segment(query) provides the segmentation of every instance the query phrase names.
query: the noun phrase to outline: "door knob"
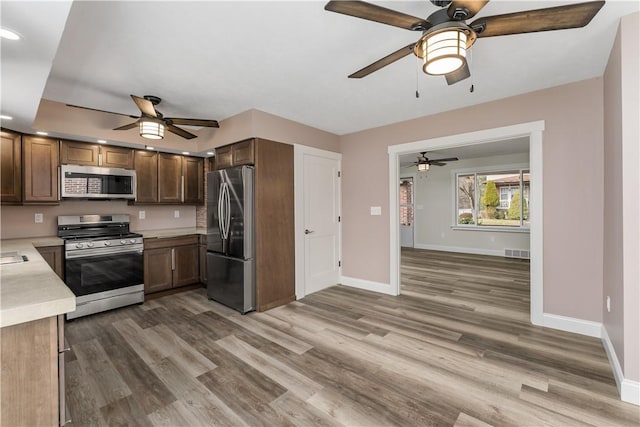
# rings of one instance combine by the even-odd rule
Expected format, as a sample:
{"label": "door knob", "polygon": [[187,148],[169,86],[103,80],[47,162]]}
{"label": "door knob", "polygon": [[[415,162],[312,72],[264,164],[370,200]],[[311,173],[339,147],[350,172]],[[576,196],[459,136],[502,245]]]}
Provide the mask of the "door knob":
{"label": "door knob", "polygon": [[305,234],[310,234],[315,232],[312,230],[305,229]]}

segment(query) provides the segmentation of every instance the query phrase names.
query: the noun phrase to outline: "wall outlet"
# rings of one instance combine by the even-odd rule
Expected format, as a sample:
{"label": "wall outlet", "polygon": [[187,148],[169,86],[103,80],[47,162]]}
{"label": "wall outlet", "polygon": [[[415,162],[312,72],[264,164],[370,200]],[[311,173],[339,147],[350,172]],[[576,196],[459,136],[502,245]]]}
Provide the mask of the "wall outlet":
{"label": "wall outlet", "polygon": [[180,211],[178,210],[174,210],[174,218],[180,218]]}
{"label": "wall outlet", "polygon": [[374,206],[370,207],[370,215],[374,216],[378,216],[381,215],[381,207],[379,206]]}
{"label": "wall outlet", "polygon": [[611,301],[610,296],[607,296],[606,299],[606,304],[607,312],[611,312]]}
{"label": "wall outlet", "polygon": [[146,217],[146,212],[144,210],[140,210],[139,213],[139,219],[145,219]]}
{"label": "wall outlet", "polygon": [[43,214],[41,213],[35,213],[34,218],[34,222],[37,223],[43,223]]}

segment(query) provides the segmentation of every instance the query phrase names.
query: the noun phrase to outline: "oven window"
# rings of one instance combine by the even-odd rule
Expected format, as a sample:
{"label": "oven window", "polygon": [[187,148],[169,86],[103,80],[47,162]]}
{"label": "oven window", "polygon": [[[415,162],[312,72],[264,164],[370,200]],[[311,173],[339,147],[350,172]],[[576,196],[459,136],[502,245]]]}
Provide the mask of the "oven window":
{"label": "oven window", "polygon": [[104,255],[91,257],[67,259],[65,264],[66,270],[66,280],[67,284],[76,296],[86,295],[136,285],[143,284],[143,255],[138,253],[127,253],[123,254]]}

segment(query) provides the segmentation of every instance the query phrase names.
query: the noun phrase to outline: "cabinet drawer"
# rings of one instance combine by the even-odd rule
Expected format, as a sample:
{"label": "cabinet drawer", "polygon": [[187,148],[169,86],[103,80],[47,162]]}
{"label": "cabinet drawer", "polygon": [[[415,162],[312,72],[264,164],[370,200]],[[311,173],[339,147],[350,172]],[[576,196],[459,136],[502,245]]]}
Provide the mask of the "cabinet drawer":
{"label": "cabinet drawer", "polygon": [[158,238],[144,239],[144,249],[169,248],[178,246],[193,245],[198,245],[198,235],[190,235],[188,236],[184,236],[168,238]]}

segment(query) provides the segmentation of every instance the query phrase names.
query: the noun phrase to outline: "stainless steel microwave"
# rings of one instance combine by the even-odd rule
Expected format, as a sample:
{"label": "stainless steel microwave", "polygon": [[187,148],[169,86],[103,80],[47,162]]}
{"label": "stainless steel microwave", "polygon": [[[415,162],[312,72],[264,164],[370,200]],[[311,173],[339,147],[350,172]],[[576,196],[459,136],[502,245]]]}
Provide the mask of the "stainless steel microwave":
{"label": "stainless steel microwave", "polygon": [[60,189],[62,198],[114,199],[136,199],[136,171],[118,168],[110,168],[89,166],[69,165],[61,165],[61,176]]}

